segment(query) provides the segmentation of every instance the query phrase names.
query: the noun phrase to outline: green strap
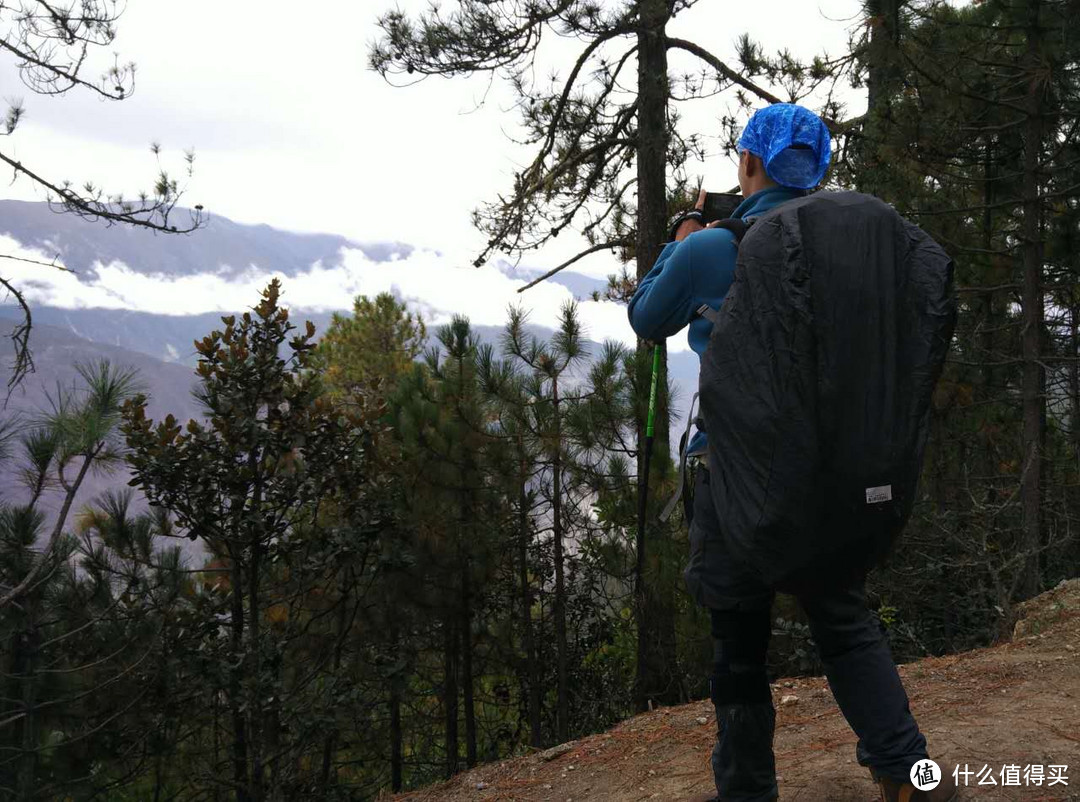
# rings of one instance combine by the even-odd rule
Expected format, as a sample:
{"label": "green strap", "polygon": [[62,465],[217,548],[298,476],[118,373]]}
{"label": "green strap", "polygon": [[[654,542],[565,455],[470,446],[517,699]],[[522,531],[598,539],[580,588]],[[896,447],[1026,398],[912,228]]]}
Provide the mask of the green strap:
{"label": "green strap", "polygon": [[661,348],[658,344],[654,346],[650,394],[646,431],[646,437],[654,437],[654,428],[658,381],[658,377],[660,370]]}

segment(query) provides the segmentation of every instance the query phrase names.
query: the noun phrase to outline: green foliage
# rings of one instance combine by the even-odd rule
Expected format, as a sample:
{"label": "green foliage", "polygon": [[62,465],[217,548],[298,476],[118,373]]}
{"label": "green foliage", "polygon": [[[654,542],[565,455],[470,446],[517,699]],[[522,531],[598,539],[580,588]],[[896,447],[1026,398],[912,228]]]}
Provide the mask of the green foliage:
{"label": "green foliage", "polygon": [[[148,771],[175,742],[180,728],[180,695],[155,705],[153,690],[171,670],[164,651],[173,640],[163,633],[166,612],[176,603],[182,584],[178,549],[160,549],[157,538],[168,536],[171,528],[166,516],[130,514],[130,493],[106,495],[99,509],[88,508],[76,516],[76,533],[64,531],[85,476],[97,467],[115,469],[123,450],[116,431],[121,403],[137,385],[133,371],[116,369],[105,362],[77,367],[82,384],[56,390],[49,409],[20,429],[17,472],[29,501],[0,506],[0,585],[9,591],[7,613],[0,617],[0,659],[4,672],[0,726],[0,769],[4,791],[15,799],[88,798],[107,789],[117,778]],[[59,514],[48,507],[60,496]],[[45,532],[46,508],[53,532]]]}
{"label": "green foliage", "polygon": [[[233,719],[233,780],[238,799],[255,800],[309,793],[338,784],[332,765],[319,758],[325,750],[337,751],[343,702],[353,700],[362,710],[366,700],[351,687],[345,655],[350,608],[363,602],[383,509],[376,480],[369,476],[365,450],[372,428],[364,407],[339,405],[324,393],[320,375],[312,369],[314,327],[308,322],[304,334],[291,337],[287,311],[278,305],[280,285],[273,281],[252,313],[222,319],[226,327],[197,342],[199,390],[209,421],[180,424],[170,416],[155,426],[145,415],[145,399],[139,396],[124,407],[124,432],[131,450],[132,484],[142,488],[151,503],[169,509],[188,536],[203,543],[223,576],[203,590],[201,613],[228,620],[228,633],[203,627],[197,656],[206,671],[209,698]],[[201,755],[198,770],[206,783],[224,769],[224,755]],[[317,668],[319,681],[313,684],[307,665]]]}
{"label": "green foliage", "polygon": [[318,344],[317,355],[324,367],[323,380],[332,391],[353,393],[380,393],[384,396],[391,395],[398,382],[411,368],[412,363],[422,352],[426,338],[426,327],[418,314],[409,313],[405,304],[397,301],[391,293],[380,293],[373,301],[361,295],[355,299],[351,318],[335,312],[329,327]]}

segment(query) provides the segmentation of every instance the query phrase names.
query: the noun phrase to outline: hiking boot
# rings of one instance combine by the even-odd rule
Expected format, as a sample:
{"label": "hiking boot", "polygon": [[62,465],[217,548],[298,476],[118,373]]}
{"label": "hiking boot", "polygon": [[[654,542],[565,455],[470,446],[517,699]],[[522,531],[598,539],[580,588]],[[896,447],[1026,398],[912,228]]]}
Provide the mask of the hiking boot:
{"label": "hiking boot", "polygon": [[878,775],[871,769],[871,775],[878,786],[882,802],[953,802],[960,798],[959,790],[953,777],[945,773],[941,781],[935,789],[926,791],[919,790],[911,783],[906,781],[902,782]]}

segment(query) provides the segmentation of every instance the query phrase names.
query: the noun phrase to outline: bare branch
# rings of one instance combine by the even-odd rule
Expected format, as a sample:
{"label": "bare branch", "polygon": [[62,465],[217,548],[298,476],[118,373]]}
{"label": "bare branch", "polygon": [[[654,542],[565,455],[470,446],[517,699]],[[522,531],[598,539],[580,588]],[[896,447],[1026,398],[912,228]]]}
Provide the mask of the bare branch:
{"label": "bare branch", "polygon": [[626,240],[616,240],[595,245],[579,253],[570,259],[530,282],[517,290],[519,294],[549,278],[587,256],[600,251],[620,247],[626,247],[631,243]]}
{"label": "bare branch", "polygon": [[8,280],[0,278],[0,283],[16,300],[22,311],[23,320],[15,326],[10,336],[15,349],[15,362],[12,368],[7,384],[7,393],[5,397],[4,405],[5,409],[13,390],[26,375],[34,371],[34,365],[29,347],[29,338],[32,327],[32,317],[30,309],[23,296]]}

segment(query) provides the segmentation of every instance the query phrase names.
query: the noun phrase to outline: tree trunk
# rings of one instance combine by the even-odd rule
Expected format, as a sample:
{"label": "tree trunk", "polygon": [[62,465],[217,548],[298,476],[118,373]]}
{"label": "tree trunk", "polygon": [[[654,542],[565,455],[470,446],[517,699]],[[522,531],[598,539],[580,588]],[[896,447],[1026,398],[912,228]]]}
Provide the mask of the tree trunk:
{"label": "tree trunk", "polygon": [[237,802],[251,802],[248,786],[247,767],[248,756],[247,743],[247,728],[242,697],[242,678],[245,664],[243,646],[244,619],[243,600],[243,570],[231,546],[229,551],[232,564],[231,613],[231,636],[232,664],[229,681],[229,705],[233,723],[233,748],[234,782]]}
{"label": "tree trunk", "polygon": [[528,570],[528,547],[530,539],[527,486],[528,464],[523,456],[520,464],[519,497],[519,535],[518,544],[523,628],[526,662],[527,688],[527,705],[530,736],[530,745],[535,748],[542,747],[540,680],[535,648],[532,615],[532,598]]}
{"label": "tree trunk", "polygon": [[400,676],[395,672],[391,679],[390,690],[390,728],[391,750],[391,789],[395,793],[402,791],[403,775],[403,736],[401,722],[401,711],[402,697]]}
{"label": "tree trunk", "polygon": [[1069,309],[1070,319],[1070,340],[1068,376],[1070,407],[1070,432],[1073,449],[1073,469],[1080,477],[1080,367],[1077,362],[1080,352],[1080,307],[1074,302]]}
{"label": "tree trunk", "polygon": [[858,136],[852,140],[852,145],[858,156],[858,168],[854,172],[855,185],[860,192],[880,193],[884,185],[888,186],[887,157],[882,154],[882,145],[888,139],[892,116],[891,101],[897,87],[899,72],[897,67],[900,38],[900,9],[906,0],[867,0],[864,4],[867,25],[869,26],[869,40],[866,52],[867,88],[867,114]]}
{"label": "tree trunk", "polygon": [[1042,102],[1043,80],[1041,76],[1039,14],[1040,0],[1028,0],[1026,64],[1028,72],[1027,120],[1025,126],[1023,165],[1023,208],[1022,231],[1023,278],[1022,381],[1023,427],[1022,441],[1023,467],[1021,492],[1023,531],[1020,545],[1025,557],[1018,590],[1023,598],[1036,595],[1040,586],[1038,551],[1041,545],[1041,448],[1045,399],[1043,391],[1044,377],[1039,359],[1044,313],[1044,303],[1041,285],[1042,269],[1042,244],[1040,197],[1040,153],[1042,145]]}
{"label": "tree trunk", "polygon": [[[220,692],[215,688],[213,691],[212,702],[211,702],[213,714],[212,721],[212,742],[213,764],[215,777],[220,763],[220,733],[219,729],[220,725]],[[220,802],[220,787],[214,782],[211,794],[212,802]]]}
{"label": "tree trunk", "polygon": [[262,747],[263,721],[263,684],[261,678],[261,646],[259,608],[260,553],[262,549],[261,541],[257,532],[251,536],[250,547],[249,584],[248,593],[249,605],[248,614],[249,666],[252,691],[250,696],[249,719],[250,758],[251,766],[251,792],[252,802],[264,802],[263,751]]}
{"label": "tree trunk", "polygon": [[[347,635],[349,586],[342,582],[339,591],[341,595],[336,624],[337,634],[332,665],[332,682],[340,681],[339,675],[344,645]],[[333,756],[337,749],[337,744],[339,736],[339,729],[336,724],[331,727],[324,740],[320,783],[323,798],[327,795],[332,782],[336,784],[336,777],[331,778]]]}
{"label": "tree trunk", "polygon": [[[402,694],[402,682],[401,673],[395,669],[390,678],[389,697],[391,768],[391,790],[395,793],[402,791],[403,779],[403,733],[401,720]],[[399,621],[391,615],[389,640],[391,654],[398,658],[402,648]]]}
{"label": "tree trunk", "polygon": [[[1002,371],[994,364],[1002,360],[1001,352],[1008,350],[1012,354],[1012,343],[1001,344],[1001,331],[1006,322],[1006,316],[1000,309],[1001,303],[995,303],[995,291],[989,290],[980,294],[981,302],[980,324],[983,328],[980,343],[982,359],[987,363],[979,369],[983,377],[985,399],[999,398],[1003,388]],[[986,283],[991,286],[1011,282],[1012,276],[1007,272],[1014,269],[1010,258],[991,254],[995,247],[995,237],[1000,233],[995,229],[993,205],[997,199],[995,162],[996,157],[994,144],[988,135],[984,147],[983,170],[983,189],[982,246],[985,251],[988,266]],[[998,444],[994,442],[994,435],[988,433],[982,445],[979,464],[982,475],[992,477],[998,474]],[[985,503],[992,506],[998,503],[999,495],[995,480],[988,479],[985,489]]]}
{"label": "tree trunk", "polygon": [[867,58],[868,76],[867,80],[868,100],[868,110],[875,118],[875,123],[887,121],[891,113],[890,94],[893,90],[897,77],[896,53],[900,38],[900,10],[904,0],[871,0],[865,6],[871,30]]}
{"label": "tree trunk", "polygon": [[472,663],[471,599],[469,593],[469,562],[466,557],[461,577],[462,589],[461,641],[462,645],[462,684],[464,708],[466,747],[466,763],[468,768],[474,768],[477,762],[477,742]]}
{"label": "tree trunk", "polygon": [[452,777],[458,771],[458,698],[457,675],[457,647],[458,641],[452,615],[448,614],[444,624],[444,689],[443,694],[446,754],[446,778]]}
{"label": "tree trunk", "polygon": [[[156,740],[154,747],[154,802],[161,802],[165,778],[164,773],[164,763],[166,751],[166,744],[170,722],[166,719],[158,724],[155,732]],[[169,694],[168,682],[170,665],[170,660],[166,651],[167,646],[161,651],[162,665],[158,666],[158,672],[155,679],[155,695],[157,704],[164,706],[168,704]],[[169,644],[169,629],[167,618],[162,624],[159,643]]]}
{"label": "tree trunk", "polygon": [[21,752],[18,765],[17,799],[23,802],[30,802],[36,794],[37,782],[37,763],[36,696],[37,686],[35,674],[35,661],[37,646],[37,635],[33,609],[35,602],[33,595],[28,594],[23,601],[26,611],[26,627],[17,637],[22,641],[16,645],[17,664],[16,675],[21,684],[20,702],[23,716],[20,720],[18,745]]}
{"label": "tree trunk", "polygon": [[569,716],[567,656],[568,648],[565,602],[564,555],[563,549],[561,497],[562,483],[561,442],[561,417],[558,379],[557,375],[553,380],[553,408],[555,432],[555,448],[552,465],[552,500],[554,563],[556,580],[554,610],[557,647],[557,736],[559,744],[569,741]]}
{"label": "tree trunk", "polygon": [[[637,275],[639,282],[652,267],[662,248],[667,226],[666,156],[669,137],[667,114],[669,95],[666,34],[665,30],[671,9],[665,0],[642,0],[639,6],[639,22],[637,34],[638,58],[637,234],[635,246]],[[637,668],[634,695],[636,710],[646,709],[649,698],[655,698],[667,683],[663,679],[666,664],[675,658],[659,644],[670,639],[661,635],[670,617],[664,613],[662,597],[650,586],[647,567],[652,562],[646,532],[639,532],[637,538],[638,561],[634,579],[636,612],[638,625]],[[668,443],[665,384],[659,390],[654,442],[654,467],[662,467],[667,456]],[[644,476],[645,428],[642,420],[637,431],[639,477]],[[638,348],[642,364],[651,365],[650,344],[639,339]],[[661,375],[666,377],[666,348],[662,348]],[[649,394],[648,381],[641,383],[643,394]]]}

